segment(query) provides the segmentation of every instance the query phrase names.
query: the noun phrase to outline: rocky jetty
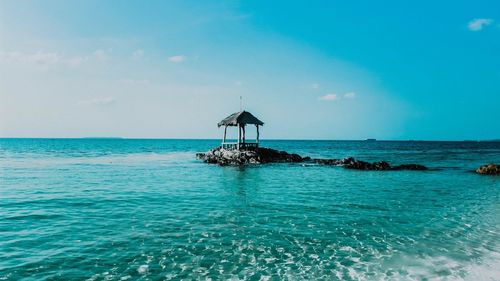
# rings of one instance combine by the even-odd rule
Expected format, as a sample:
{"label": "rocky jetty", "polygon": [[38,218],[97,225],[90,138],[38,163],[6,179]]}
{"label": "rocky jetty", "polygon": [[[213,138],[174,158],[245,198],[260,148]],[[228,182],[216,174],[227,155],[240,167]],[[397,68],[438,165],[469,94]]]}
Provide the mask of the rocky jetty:
{"label": "rocky jetty", "polygon": [[218,147],[204,153],[197,153],[197,158],[207,163],[218,164],[222,166],[233,165],[237,166],[241,165],[252,164],[279,163],[299,163],[303,162],[314,163],[321,165],[337,166],[341,166],[348,169],[365,170],[377,170],[381,171],[392,170],[429,170],[425,166],[417,164],[405,164],[396,166],[392,166],[388,163],[384,161],[370,163],[368,162],[357,160],[351,157],[340,159],[312,159],[309,157],[303,157],[297,154],[291,154],[284,151],[280,151],[268,148],[260,148],[241,150],[228,150]]}
{"label": "rocky jetty", "polygon": [[494,164],[488,164],[480,167],[475,171],[476,173],[486,175],[499,175],[500,173],[500,168],[498,165]]}

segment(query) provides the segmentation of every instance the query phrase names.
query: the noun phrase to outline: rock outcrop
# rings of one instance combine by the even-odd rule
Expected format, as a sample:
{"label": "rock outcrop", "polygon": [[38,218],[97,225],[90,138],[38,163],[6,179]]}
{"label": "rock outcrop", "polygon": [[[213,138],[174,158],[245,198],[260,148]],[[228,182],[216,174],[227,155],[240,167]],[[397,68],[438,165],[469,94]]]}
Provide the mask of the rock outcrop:
{"label": "rock outcrop", "polygon": [[488,164],[480,167],[475,171],[476,173],[486,175],[499,175],[500,173],[500,168],[498,165],[494,164]]}
{"label": "rock outcrop", "polygon": [[422,165],[416,164],[405,164],[396,166],[392,166],[387,162],[383,161],[370,163],[368,162],[357,160],[351,157],[341,159],[313,159],[313,162],[324,165],[329,165],[342,166],[348,169],[365,170],[428,170],[428,168]]}
{"label": "rock outcrop", "polygon": [[291,154],[284,151],[280,151],[268,148],[262,148],[242,150],[227,150],[220,147],[212,149],[206,153],[197,153],[197,158],[207,163],[219,164],[223,166],[230,165],[260,164],[269,163],[295,163],[310,160],[309,156],[304,158],[297,154]]}
{"label": "rock outcrop", "polygon": [[315,163],[320,165],[341,166],[348,169],[365,170],[377,170],[381,171],[390,170],[427,170],[428,168],[422,165],[416,164],[405,164],[397,166],[392,166],[388,163],[384,161],[370,163],[368,162],[357,160],[351,157],[340,159],[312,159],[309,157],[303,157],[297,154],[291,154],[284,151],[280,151],[268,148],[262,148],[242,150],[227,150],[220,147],[217,147],[205,153],[197,153],[197,158],[207,163],[218,164],[222,166],[233,165],[237,166],[241,165],[252,164],[279,163],[295,163],[306,162]]}

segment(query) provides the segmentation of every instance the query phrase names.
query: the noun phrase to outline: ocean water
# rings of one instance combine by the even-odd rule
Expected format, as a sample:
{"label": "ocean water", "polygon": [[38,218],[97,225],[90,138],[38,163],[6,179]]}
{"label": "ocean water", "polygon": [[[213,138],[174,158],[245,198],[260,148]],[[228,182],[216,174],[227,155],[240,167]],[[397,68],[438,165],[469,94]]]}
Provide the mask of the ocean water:
{"label": "ocean water", "polygon": [[262,145],[313,157],[338,158],[349,156],[368,161],[387,160],[392,164],[419,163],[436,169],[431,171],[356,171],[335,167],[295,164],[273,164],[255,167],[220,167],[195,160],[195,155],[219,144],[216,140],[39,139],[0,139],[0,280],[468,280],[500,280],[500,178],[474,174],[473,170],[482,164],[500,161],[500,142],[380,142],[344,141],[264,141]]}

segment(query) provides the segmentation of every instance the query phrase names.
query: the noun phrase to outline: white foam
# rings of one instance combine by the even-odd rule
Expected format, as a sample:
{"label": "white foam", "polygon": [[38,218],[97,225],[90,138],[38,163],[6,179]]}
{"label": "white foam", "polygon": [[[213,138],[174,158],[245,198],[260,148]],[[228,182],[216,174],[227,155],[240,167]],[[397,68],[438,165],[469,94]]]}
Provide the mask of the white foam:
{"label": "white foam", "polygon": [[143,274],[147,273],[149,269],[149,265],[142,265],[140,266],[139,266],[137,270],[139,272],[137,273]]}
{"label": "white foam", "polygon": [[[496,252],[492,252],[478,260],[475,260],[468,263],[461,261],[457,261],[450,257],[440,256],[428,256],[420,258],[407,256],[398,257],[399,262],[397,267],[402,268],[404,272],[400,272],[400,278],[407,280],[440,280],[444,279],[449,280],[480,281],[490,281],[500,280],[500,253]],[[388,268],[381,268],[379,272],[386,272]]]}
{"label": "white foam", "polygon": [[500,252],[490,252],[487,257],[483,258],[483,262],[479,264],[475,263],[471,264],[466,267],[467,275],[463,280],[492,280],[490,281],[500,280]]}

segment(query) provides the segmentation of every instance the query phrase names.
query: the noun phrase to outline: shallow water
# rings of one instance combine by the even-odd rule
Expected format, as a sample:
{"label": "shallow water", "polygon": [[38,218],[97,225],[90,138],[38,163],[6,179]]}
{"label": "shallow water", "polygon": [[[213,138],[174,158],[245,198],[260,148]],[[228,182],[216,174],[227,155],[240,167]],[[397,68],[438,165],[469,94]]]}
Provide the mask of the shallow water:
{"label": "shallow water", "polygon": [[0,139],[0,280],[178,280],[182,279],[299,280],[307,279],[326,280],[500,280],[500,178],[477,175],[471,171],[483,163],[500,162],[500,142],[368,142],[346,141],[266,141],[263,145],[314,157],[337,158],[348,156],[370,161],[387,160],[392,164],[419,163],[437,169],[432,171],[356,171],[315,165],[277,164],[245,168],[209,166],[196,160],[193,154],[218,145],[215,140],[23,139]]}

